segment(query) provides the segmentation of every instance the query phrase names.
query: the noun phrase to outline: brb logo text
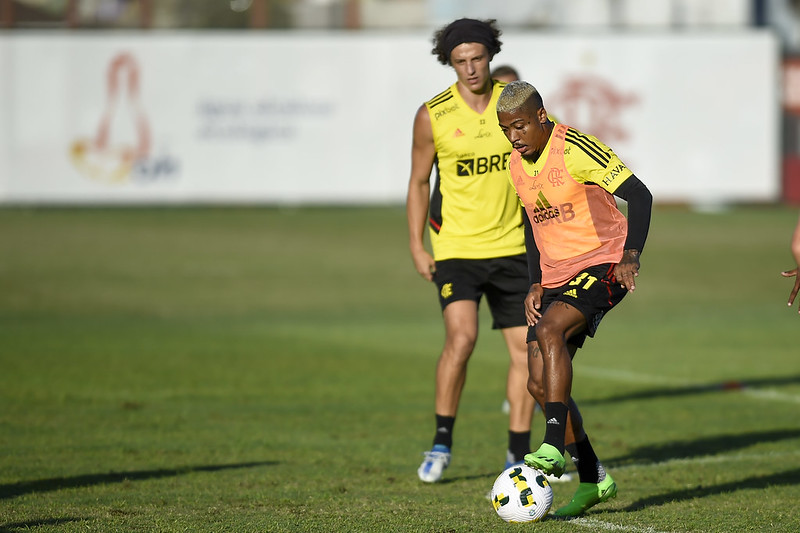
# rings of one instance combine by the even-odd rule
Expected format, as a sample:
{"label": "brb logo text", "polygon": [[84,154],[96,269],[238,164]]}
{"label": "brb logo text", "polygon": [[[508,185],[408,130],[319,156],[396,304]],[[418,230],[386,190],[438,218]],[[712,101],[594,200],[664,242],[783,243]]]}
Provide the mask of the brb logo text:
{"label": "brb logo text", "polygon": [[461,159],[457,161],[457,176],[475,176],[497,171],[498,172],[506,169],[510,152],[492,155],[488,157],[479,157],[467,159]]}

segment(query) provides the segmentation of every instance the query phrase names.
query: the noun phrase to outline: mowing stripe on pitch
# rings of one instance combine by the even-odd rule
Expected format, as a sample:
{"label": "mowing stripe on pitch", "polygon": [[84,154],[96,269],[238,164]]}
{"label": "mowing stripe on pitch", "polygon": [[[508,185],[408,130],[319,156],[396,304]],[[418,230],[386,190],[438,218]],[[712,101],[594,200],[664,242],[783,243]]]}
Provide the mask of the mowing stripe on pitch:
{"label": "mowing stripe on pitch", "polygon": [[[622,369],[588,366],[580,366],[579,372],[594,376],[630,383],[660,385],[701,389],[712,386],[706,383],[694,383],[680,379],[634,372]],[[800,395],[783,393],[773,389],[760,389],[751,387],[745,381],[727,392],[738,392],[762,400],[795,403],[800,404]],[[718,385],[720,390],[725,390],[725,382]]]}
{"label": "mowing stripe on pitch", "polygon": [[643,463],[638,463],[616,466],[613,467],[613,471],[619,471],[641,469],[649,469],[663,466],[686,465],[697,465],[719,463],[750,462],[757,460],[770,460],[779,459],[783,457],[793,457],[800,456],[800,450],[788,450],[786,451],[761,453],[753,454],[734,454],[712,455],[697,457],[688,457],[668,459],[664,461]]}

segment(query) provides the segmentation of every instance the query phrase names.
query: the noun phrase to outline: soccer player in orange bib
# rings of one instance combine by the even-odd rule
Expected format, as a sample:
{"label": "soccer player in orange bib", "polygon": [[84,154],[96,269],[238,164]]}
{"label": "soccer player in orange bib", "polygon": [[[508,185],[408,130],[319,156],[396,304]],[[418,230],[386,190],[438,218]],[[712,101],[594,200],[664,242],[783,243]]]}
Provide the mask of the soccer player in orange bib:
{"label": "soccer player in orange bib", "polygon": [[[560,476],[565,464],[564,452],[569,452],[579,473],[580,485],[571,502],[554,513],[558,516],[576,516],[617,494],[616,484],[598,459],[584,430],[580,412],[571,397],[572,381],[572,359],[587,337],[593,337],[603,316],[634,289],[640,266],[639,259],[649,230],[652,196],[647,187],[628,169],[611,149],[596,138],[549,119],[540,94],[526,81],[514,81],[505,86],[496,106],[499,125],[514,149],[509,159],[509,177],[524,207],[530,288],[524,304],[528,328],[529,391],[538,400],[543,397],[546,428],[543,443],[536,451],[525,456],[525,463],[548,474]],[[628,202],[628,218],[618,210],[614,195]]]}

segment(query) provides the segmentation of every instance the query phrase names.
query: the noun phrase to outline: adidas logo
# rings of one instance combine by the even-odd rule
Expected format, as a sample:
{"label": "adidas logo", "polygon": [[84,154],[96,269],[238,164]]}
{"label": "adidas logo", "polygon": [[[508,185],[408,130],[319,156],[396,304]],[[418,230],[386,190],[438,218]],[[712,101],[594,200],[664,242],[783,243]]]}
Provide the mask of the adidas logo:
{"label": "adidas logo", "polygon": [[543,193],[540,191],[537,198],[536,205],[540,210],[545,210],[553,206],[549,203]]}
{"label": "adidas logo", "polygon": [[556,418],[554,417],[548,420],[547,420],[546,424],[559,425],[559,424]]}
{"label": "adidas logo", "polygon": [[448,433],[448,429],[445,427],[440,427],[438,428],[437,429],[437,433],[446,434]]}
{"label": "adidas logo", "polygon": [[457,128],[453,135],[453,137],[459,137],[464,135],[464,134],[461,130]]}
{"label": "adidas logo", "polygon": [[564,292],[563,294],[566,296],[570,296],[574,298],[577,298],[577,294],[576,289],[571,289],[569,290]]}
{"label": "adidas logo", "polygon": [[537,224],[549,224],[551,220],[560,218],[562,214],[560,209],[551,205],[541,190],[538,194],[533,208],[534,214],[531,221]]}

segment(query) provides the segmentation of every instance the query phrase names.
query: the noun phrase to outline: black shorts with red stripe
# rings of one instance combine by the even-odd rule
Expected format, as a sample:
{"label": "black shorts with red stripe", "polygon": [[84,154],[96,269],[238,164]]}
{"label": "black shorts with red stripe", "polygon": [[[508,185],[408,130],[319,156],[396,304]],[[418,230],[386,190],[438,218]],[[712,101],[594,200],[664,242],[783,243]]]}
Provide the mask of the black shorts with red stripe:
{"label": "black shorts with red stripe", "polygon": [[[600,322],[607,312],[622,300],[628,291],[618,283],[613,273],[615,264],[605,263],[588,268],[577,275],[571,280],[557,288],[544,288],[541,309],[543,314],[550,305],[556,301],[564,302],[577,309],[585,316],[587,326],[583,331],[572,336],[566,343],[578,347],[582,346],[587,335],[593,338]],[[529,326],[527,338],[528,343],[536,339],[535,326]]]}

